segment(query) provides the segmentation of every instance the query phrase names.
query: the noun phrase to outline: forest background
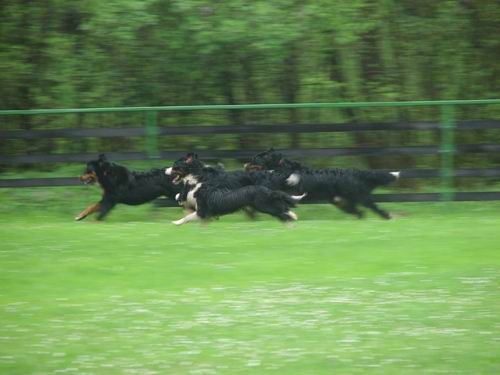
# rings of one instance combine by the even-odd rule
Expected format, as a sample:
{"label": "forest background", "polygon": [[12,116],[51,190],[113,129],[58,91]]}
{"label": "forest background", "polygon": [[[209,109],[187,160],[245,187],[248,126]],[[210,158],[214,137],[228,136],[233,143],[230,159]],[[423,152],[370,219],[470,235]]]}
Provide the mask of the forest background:
{"label": "forest background", "polygon": [[[6,1],[0,3],[0,109],[68,108],[213,104],[387,101],[498,98],[500,94],[500,5],[496,0],[388,0],[248,1],[164,0]],[[415,108],[190,112],[171,112],[160,115],[159,126],[201,124],[278,124],[433,121],[440,121],[439,107]],[[323,147],[348,147],[439,144],[439,132],[379,132],[320,134],[282,134],[263,138],[258,135],[199,137],[170,137],[159,142],[166,149],[261,149],[271,146],[286,148]],[[145,126],[142,114],[76,114],[64,116],[9,116],[0,118],[2,129],[87,128]],[[52,139],[0,141],[0,154],[119,151],[143,149],[142,139]],[[456,107],[456,119],[499,119],[500,105]],[[500,143],[500,136],[496,130],[458,132],[457,143]],[[500,160],[495,154],[476,154],[457,158],[457,165],[479,167],[496,166]],[[436,166],[437,157],[418,158],[407,154],[396,162],[407,168]],[[388,165],[385,157],[360,157],[346,164],[375,168]]]}

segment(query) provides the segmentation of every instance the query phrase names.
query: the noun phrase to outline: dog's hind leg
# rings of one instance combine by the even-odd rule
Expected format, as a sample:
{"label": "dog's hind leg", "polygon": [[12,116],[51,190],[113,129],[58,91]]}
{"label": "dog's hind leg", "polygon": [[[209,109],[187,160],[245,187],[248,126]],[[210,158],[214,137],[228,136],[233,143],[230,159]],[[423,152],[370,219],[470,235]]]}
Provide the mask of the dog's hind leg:
{"label": "dog's hind leg", "polygon": [[284,207],[280,207],[282,206],[273,202],[261,202],[260,201],[252,203],[252,208],[259,212],[265,213],[275,217],[282,221],[293,221],[292,215],[288,214],[288,208]]}
{"label": "dog's hind leg", "polygon": [[364,215],[362,211],[361,211],[356,207],[356,203],[345,199],[340,197],[333,197],[335,198],[331,201],[336,207],[345,212],[354,215],[359,219],[362,219]]}
{"label": "dog's hind leg", "polygon": [[254,209],[248,206],[243,209],[243,210],[248,218],[251,220],[255,220],[256,218],[256,213]]}
{"label": "dog's hind leg", "polygon": [[95,212],[100,210],[101,208],[100,202],[98,202],[90,206],[83,211],[78,215],[75,218],[76,221],[78,221],[82,220],[88,216],[89,215]]}
{"label": "dog's hind leg", "polygon": [[275,217],[282,221],[291,221],[295,220],[296,215],[289,210],[290,204],[288,204],[278,197],[275,196],[271,193],[267,193],[267,196],[261,196],[253,201],[250,205],[251,208],[259,212],[265,213]]}
{"label": "dog's hind leg", "polygon": [[266,212],[267,213],[279,219],[280,221],[285,222],[292,222],[298,220],[298,217],[296,213],[290,210],[283,212],[279,212],[271,210]]}
{"label": "dog's hind leg", "polygon": [[257,211],[269,214],[277,218],[281,221],[285,222],[296,221],[298,218],[297,214],[281,204],[276,202],[268,205],[255,205],[254,207]]}
{"label": "dog's hind leg", "polygon": [[191,213],[180,219],[176,221],[172,221],[173,224],[177,225],[181,225],[193,220],[198,220],[201,218],[197,215],[199,214],[195,211]]}
{"label": "dog's hind leg", "polygon": [[369,199],[367,200],[365,200],[362,204],[366,207],[370,209],[379,215],[383,218],[389,220],[387,219],[391,219],[391,215],[386,211],[377,206],[375,202],[373,200]]}

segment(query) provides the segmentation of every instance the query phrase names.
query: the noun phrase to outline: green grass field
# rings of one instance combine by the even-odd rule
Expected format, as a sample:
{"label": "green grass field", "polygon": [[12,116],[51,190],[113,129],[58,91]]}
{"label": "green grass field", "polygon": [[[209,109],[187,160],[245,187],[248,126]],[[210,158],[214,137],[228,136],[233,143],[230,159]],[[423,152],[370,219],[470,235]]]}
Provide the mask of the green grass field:
{"label": "green grass field", "polygon": [[[169,222],[182,216],[181,210],[118,206],[104,223],[71,221],[91,201],[89,188],[76,189],[77,195],[65,189],[1,190],[0,195],[0,374],[234,374],[241,373],[270,374],[419,374],[423,373],[490,374],[500,373],[500,203],[406,204],[382,204],[399,217],[386,222],[370,214],[364,221],[355,220],[326,205],[298,207],[300,221],[292,228],[262,216],[252,223],[239,213],[205,225],[193,223],[177,228]],[[71,197],[67,205],[53,203]]]}

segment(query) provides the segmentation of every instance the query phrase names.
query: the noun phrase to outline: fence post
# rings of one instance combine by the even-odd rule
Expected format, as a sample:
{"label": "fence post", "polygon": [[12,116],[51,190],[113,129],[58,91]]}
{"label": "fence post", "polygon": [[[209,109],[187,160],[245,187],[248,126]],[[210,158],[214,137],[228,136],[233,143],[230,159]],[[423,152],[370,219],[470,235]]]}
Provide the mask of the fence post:
{"label": "fence post", "polygon": [[454,137],[455,120],[454,117],[454,107],[451,105],[446,105],[441,107],[441,120],[442,124],[441,131],[441,182],[442,188],[441,201],[452,201],[454,197],[454,156],[455,152]]}
{"label": "fence post", "polygon": [[146,111],[146,125],[145,129],[146,131],[146,152],[149,158],[159,158],[160,156],[158,145],[158,139],[159,131],[157,123],[157,111]]}

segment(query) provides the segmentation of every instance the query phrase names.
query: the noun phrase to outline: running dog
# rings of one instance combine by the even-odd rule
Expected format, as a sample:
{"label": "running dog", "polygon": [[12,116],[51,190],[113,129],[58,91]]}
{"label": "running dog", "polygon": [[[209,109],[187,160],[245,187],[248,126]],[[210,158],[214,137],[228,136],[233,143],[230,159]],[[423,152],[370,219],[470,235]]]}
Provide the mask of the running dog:
{"label": "running dog", "polygon": [[363,218],[363,212],[356,207],[360,204],[370,209],[385,219],[391,219],[390,214],[377,206],[371,193],[376,187],[388,185],[399,178],[400,172],[363,171],[355,169],[332,168],[328,169],[313,169],[306,167],[295,161],[284,158],[282,154],[271,149],[254,156],[245,166],[245,170],[274,170],[286,175],[286,182],[293,194],[307,193],[307,199],[313,201],[329,201],[345,212]]}
{"label": "running dog", "polygon": [[250,185],[231,190],[231,189],[219,187],[217,183],[205,182],[199,182],[194,178],[190,178],[185,184],[183,191],[176,196],[179,204],[190,207],[193,207],[195,211],[188,214],[180,220],[171,222],[176,225],[181,225],[194,220],[205,220],[236,212],[236,211],[247,208],[256,211],[268,214],[277,218],[282,221],[287,222],[297,220],[297,215],[289,209],[297,204],[304,196],[292,196],[280,191],[275,191],[260,185]]}
{"label": "running dog", "polygon": [[183,207],[196,211],[173,223],[177,225],[183,224],[192,220],[213,218],[243,209],[248,215],[253,217],[255,211],[266,213],[276,217],[283,221],[297,220],[297,215],[289,209],[301,200],[304,196],[291,196],[276,189],[281,185],[284,185],[285,177],[266,172],[256,172],[234,171],[228,172],[219,167],[212,167],[204,165],[193,152],[177,160],[172,167],[166,169],[165,173],[173,178],[173,183],[184,185],[182,192],[176,195],[176,199]]}
{"label": "running dog", "polygon": [[116,204],[121,203],[129,205],[139,205],[153,200],[161,196],[166,196],[173,199],[180,190],[180,186],[174,185],[171,178],[165,174],[165,168],[161,169],[154,169],[144,172],[132,171],[123,166],[108,161],[105,155],[101,153],[97,160],[89,161],[80,179],[84,184],[94,183],[98,183],[102,190],[102,198],[96,203],[90,206],[80,213],[74,220],[82,220],[92,213],[97,212],[97,220],[101,220],[113,209]]}
{"label": "running dog", "polygon": [[[207,166],[199,160],[198,156],[194,153],[189,153],[175,161],[172,167],[166,169],[166,174],[172,178],[174,184],[189,183],[193,185],[192,181],[203,182],[210,182],[211,187],[216,187],[220,189],[235,190],[247,186],[259,185],[264,186],[272,190],[281,190],[287,188],[285,175],[278,173],[274,173],[267,171],[226,171],[220,167],[215,167]],[[186,208],[194,208],[188,201],[184,201]]]}

